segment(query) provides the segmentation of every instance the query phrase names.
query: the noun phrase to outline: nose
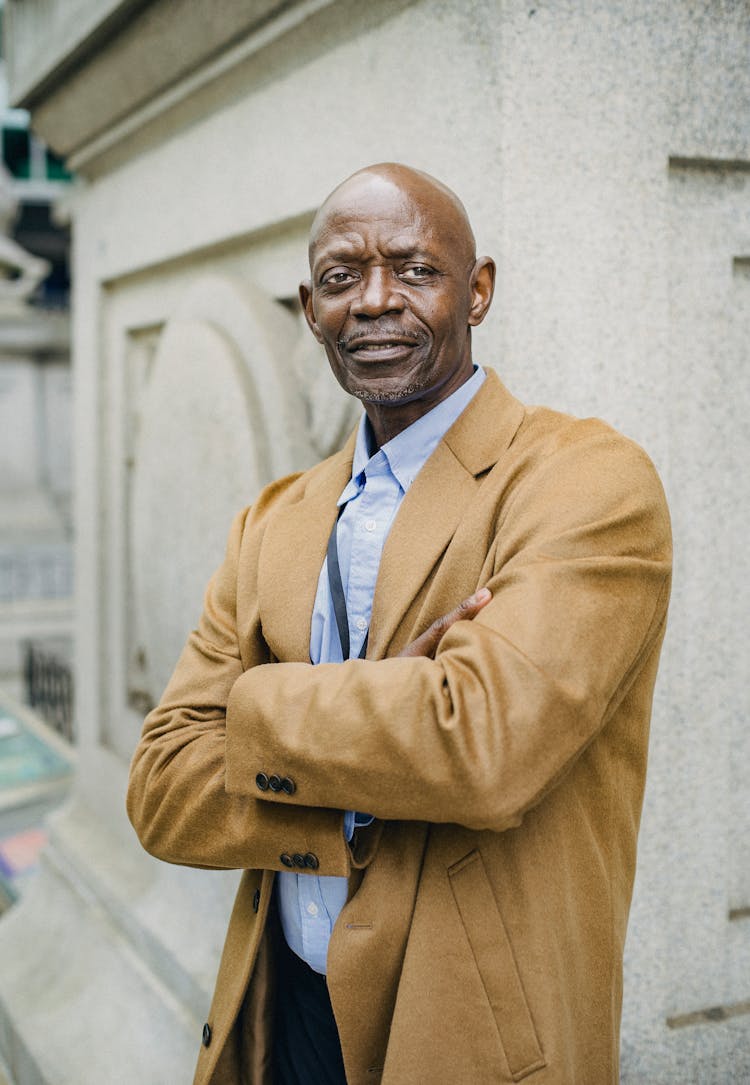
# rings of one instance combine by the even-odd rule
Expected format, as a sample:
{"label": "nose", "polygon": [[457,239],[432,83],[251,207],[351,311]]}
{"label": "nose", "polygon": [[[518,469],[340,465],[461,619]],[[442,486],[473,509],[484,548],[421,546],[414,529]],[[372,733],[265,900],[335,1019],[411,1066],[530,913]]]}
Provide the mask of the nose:
{"label": "nose", "polygon": [[374,266],[365,270],[360,281],[359,288],[350,310],[352,315],[370,318],[375,318],[389,312],[398,312],[404,309],[404,300],[398,288],[400,284],[388,267]]}

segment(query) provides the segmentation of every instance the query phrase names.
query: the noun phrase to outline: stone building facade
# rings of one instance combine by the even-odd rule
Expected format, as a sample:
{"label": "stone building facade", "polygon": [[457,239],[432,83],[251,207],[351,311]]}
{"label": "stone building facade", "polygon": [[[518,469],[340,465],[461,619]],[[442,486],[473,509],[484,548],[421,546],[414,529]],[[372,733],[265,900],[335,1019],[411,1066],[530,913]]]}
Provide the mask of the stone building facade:
{"label": "stone building facade", "polygon": [[19,696],[30,641],[47,654],[51,649],[70,657],[72,617],[72,479],[71,456],[72,391],[69,352],[66,228],[56,220],[69,181],[61,163],[28,129],[28,113],[8,107],[5,65],[0,47],[0,687]]}
{"label": "stone building facade", "polygon": [[73,356],[76,387],[77,717],[80,751],[73,801],[54,823],[43,870],[21,905],[0,923],[0,1047],[17,1085],[189,1081],[236,876],[167,868],[141,853],[122,810],[127,766],[144,710],[157,696],[185,634],[199,613],[203,583],[219,558],[231,514],[273,476],[312,462],[337,445],[353,418],[301,322],[294,295],[305,268],[305,236],[316,204],[337,181],[368,161],[404,160],[443,178],[465,198],[482,250],[499,259],[499,285],[493,311],[475,339],[475,351],[521,398],[607,419],[648,448],[664,479],[673,514],[676,545],[675,591],[656,702],[637,884],[626,956],[622,1081],[628,1085],[724,1085],[750,1078],[750,762],[747,623],[750,606],[750,556],[746,548],[750,442],[750,6],[746,0],[475,0],[460,4],[442,0],[213,0],[10,0],[5,7],[11,93],[44,138],[83,179],[74,204]]}

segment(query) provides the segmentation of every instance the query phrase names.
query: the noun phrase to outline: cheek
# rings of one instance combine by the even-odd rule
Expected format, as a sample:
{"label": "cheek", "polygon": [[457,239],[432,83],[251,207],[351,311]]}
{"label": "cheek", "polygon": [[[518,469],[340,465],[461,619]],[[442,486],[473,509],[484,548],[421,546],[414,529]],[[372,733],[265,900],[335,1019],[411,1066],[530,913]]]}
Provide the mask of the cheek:
{"label": "cheek", "polygon": [[464,299],[452,295],[448,297],[442,293],[438,296],[423,299],[419,314],[422,320],[428,325],[436,339],[445,340],[455,338],[462,330],[461,314],[469,311],[463,303]]}
{"label": "cheek", "polygon": [[313,310],[315,317],[316,323],[322,334],[328,337],[336,334],[344,315],[343,311],[343,307],[336,304],[329,299],[314,299]]}
{"label": "cheek", "polygon": [[455,312],[447,314],[443,311],[433,314],[430,324],[435,343],[452,347],[461,337],[463,333],[463,327]]}
{"label": "cheek", "polygon": [[328,323],[324,323],[319,321],[317,325],[317,336],[318,340],[325,348],[329,355],[336,350],[338,338],[336,331]]}

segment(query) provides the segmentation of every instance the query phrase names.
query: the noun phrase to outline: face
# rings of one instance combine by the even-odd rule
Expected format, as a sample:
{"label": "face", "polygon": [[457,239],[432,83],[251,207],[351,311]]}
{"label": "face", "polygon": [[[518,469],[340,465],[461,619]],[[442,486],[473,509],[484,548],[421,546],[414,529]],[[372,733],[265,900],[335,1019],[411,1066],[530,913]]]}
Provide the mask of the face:
{"label": "face", "polygon": [[473,240],[464,217],[441,191],[424,182],[413,187],[374,174],[355,175],[329,202],[315,227],[311,247],[311,281],[301,285],[300,294],[310,328],[325,348],[334,374],[346,391],[368,404],[397,408],[410,403],[415,405],[408,413],[412,421],[455,390],[472,372],[470,326],[480,323],[489,307],[494,279],[492,260],[474,260]]}

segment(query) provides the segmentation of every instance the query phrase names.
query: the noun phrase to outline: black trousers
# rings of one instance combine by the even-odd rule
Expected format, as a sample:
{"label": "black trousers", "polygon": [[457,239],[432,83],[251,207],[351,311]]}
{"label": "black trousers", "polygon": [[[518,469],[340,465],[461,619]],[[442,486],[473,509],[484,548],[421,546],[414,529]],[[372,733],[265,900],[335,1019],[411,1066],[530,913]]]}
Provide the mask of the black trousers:
{"label": "black trousers", "polygon": [[277,946],[277,989],[275,1010],[273,1055],[274,1067],[273,1085],[346,1085],[346,1081],[338,1033],[332,1010],[325,977],[317,973],[289,949],[283,935],[280,931]]}

